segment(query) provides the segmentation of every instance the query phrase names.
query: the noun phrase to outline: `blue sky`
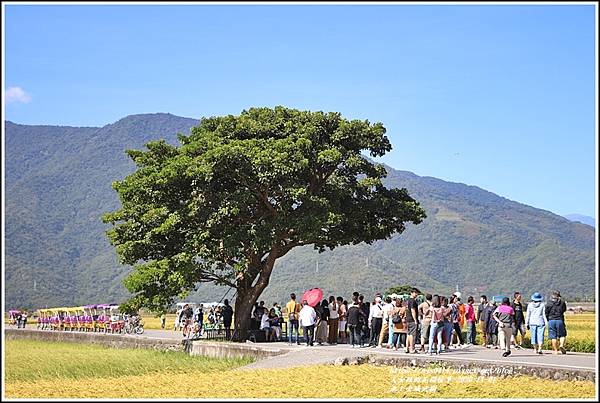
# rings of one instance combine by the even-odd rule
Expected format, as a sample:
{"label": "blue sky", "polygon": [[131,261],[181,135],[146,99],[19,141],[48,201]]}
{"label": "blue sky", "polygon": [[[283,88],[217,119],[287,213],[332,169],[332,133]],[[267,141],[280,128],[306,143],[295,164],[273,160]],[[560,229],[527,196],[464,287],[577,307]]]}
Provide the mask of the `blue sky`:
{"label": "blue sky", "polygon": [[394,149],[381,160],[395,168],[477,186],[514,200],[560,214],[579,213],[595,217],[596,174],[595,169],[595,8],[591,5],[465,5],[318,5],[242,6],[172,5],[114,6],[102,5],[5,5],[5,117],[17,123],[83,126],[103,126],[130,114],[164,112],[189,117],[235,114],[248,107],[282,105],[301,109],[339,111],[346,117],[384,122]]}

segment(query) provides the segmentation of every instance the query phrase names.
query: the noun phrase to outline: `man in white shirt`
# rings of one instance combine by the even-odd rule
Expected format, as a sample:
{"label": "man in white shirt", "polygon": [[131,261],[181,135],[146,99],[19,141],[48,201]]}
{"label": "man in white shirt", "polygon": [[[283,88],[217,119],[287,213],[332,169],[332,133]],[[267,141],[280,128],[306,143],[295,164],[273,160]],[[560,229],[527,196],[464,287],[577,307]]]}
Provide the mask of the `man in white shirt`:
{"label": "man in white shirt", "polygon": [[371,332],[371,338],[369,346],[374,348],[377,347],[382,327],[383,316],[384,314],[383,310],[381,297],[377,296],[375,299],[375,304],[370,305],[369,317],[368,321]]}
{"label": "man in white shirt", "polygon": [[386,340],[386,343],[389,337],[390,327],[389,325],[391,313],[395,306],[392,303],[392,299],[390,296],[386,296],[385,302],[382,306],[383,315],[382,318],[382,329],[379,336],[379,340],[378,347],[382,347],[383,341]]}
{"label": "man in white shirt", "polygon": [[303,307],[300,311],[299,316],[299,321],[304,330],[304,336],[306,340],[307,346],[313,346],[314,332],[314,327],[316,320],[316,313],[314,309],[310,306],[305,299],[302,303]]}

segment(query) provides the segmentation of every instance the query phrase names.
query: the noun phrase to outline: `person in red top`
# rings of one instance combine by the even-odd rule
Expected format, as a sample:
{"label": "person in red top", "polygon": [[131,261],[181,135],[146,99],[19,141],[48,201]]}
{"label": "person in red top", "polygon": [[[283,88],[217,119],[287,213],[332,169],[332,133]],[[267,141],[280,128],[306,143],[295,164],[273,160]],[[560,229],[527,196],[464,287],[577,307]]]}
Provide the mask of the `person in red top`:
{"label": "person in red top", "polygon": [[467,325],[467,341],[468,345],[475,345],[476,329],[476,324],[475,311],[473,306],[474,300],[473,296],[469,296],[467,300],[467,304],[465,307],[465,318]]}

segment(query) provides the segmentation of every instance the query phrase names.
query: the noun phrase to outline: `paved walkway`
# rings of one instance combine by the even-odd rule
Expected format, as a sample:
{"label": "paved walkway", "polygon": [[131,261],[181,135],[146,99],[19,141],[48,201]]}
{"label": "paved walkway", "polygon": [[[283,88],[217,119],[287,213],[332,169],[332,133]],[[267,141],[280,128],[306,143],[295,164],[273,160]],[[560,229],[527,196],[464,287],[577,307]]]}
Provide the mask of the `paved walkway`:
{"label": "paved walkway", "polygon": [[[309,365],[333,363],[339,357],[347,358],[374,355],[385,357],[408,357],[416,359],[465,361],[478,362],[485,364],[505,364],[535,366],[581,370],[597,370],[597,354],[567,352],[567,355],[555,355],[550,351],[545,351],[543,355],[536,354],[531,350],[512,350],[512,354],[508,357],[502,357],[501,350],[484,348],[479,346],[472,346],[443,353],[439,356],[424,354],[406,354],[402,350],[394,351],[383,348],[354,348],[345,344],[314,346],[309,348],[304,344],[291,346],[284,342],[273,342],[269,343],[253,343],[252,345],[260,348],[277,349],[282,350],[282,355],[275,356],[257,361],[243,368],[282,368]],[[181,340],[183,339],[181,332],[154,330],[148,330],[141,336],[128,336]],[[200,339],[199,343],[205,342]]]}

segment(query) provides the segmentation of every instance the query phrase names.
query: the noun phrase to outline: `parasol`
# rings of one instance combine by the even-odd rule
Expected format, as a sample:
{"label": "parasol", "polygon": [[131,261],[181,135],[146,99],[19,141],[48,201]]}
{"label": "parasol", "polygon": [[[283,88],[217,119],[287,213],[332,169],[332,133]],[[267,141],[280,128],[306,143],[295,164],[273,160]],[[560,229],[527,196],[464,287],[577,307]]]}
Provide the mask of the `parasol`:
{"label": "parasol", "polygon": [[309,290],[304,292],[300,301],[302,303],[305,299],[311,307],[314,307],[320,303],[322,299],[323,295],[323,291],[319,288],[313,288]]}

